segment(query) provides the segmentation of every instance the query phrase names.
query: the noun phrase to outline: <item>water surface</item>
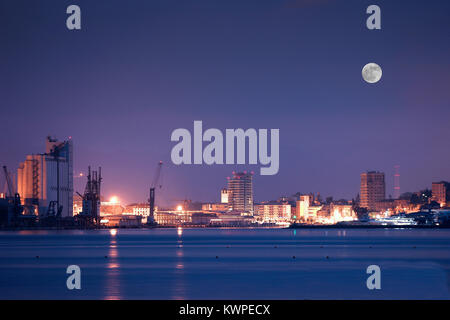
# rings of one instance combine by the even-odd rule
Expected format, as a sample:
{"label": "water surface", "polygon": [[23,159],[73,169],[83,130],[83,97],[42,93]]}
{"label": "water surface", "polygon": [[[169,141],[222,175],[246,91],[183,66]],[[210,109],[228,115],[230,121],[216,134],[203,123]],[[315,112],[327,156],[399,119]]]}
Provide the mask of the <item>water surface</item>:
{"label": "water surface", "polygon": [[[106,230],[80,231],[36,231],[0,232],[0,299],[6,299],[449,299],[450,269],[450,230],[390,229],[301,229],[295,230],[265,229],[118,229],[116,233]],[[368,290],[366,286],[366,268],[371,264],[379,265],[382,273],[381,290]],[[68,290],[66,286],[66,267],[74,264],[81,267],[81,290]]]}

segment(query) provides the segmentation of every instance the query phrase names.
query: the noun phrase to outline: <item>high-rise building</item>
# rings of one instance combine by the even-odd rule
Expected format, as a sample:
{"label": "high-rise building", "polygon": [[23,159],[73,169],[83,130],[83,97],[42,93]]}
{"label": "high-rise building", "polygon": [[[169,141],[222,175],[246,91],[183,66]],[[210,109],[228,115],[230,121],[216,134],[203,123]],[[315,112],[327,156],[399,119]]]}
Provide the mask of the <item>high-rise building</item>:
{"label": "high-rise building", "polygon": [[233,172],[233,177],[228,179],[228,198],[229,210],[238,213],[245,215],[253,215],[253,191],[252,180],[253,174],[251,173],[243,172],[239,173]]}
{"label": "high-rise building", "polygon": [[46,145],[46,153],[40,154],[27,155],[26,160],[20,164],[17,174],[18,184],[18,192],[21,196],[22,202],[28,212],[41,215],[46,215],[52,202],[60,213],[62,217],[69,217],[73,216],[73,145],[71,140],[61,142],[47,136]]}
{"label": "high-rise building", "polygon": [[370,171],[361,174],[360,199],[360,206],[368,209],[369,210],[376,210],[377,206],[377,202],[385,200],[385,176],[383,172]]}
{"label": "high-rise building", "polygon": [[445,181],[440,181],[442,182],[433,182],[432,185],[432,200],[435,201],[440,204],[441,208],[442,207],[446,206],[447,202],[450,202],[450,183]]}

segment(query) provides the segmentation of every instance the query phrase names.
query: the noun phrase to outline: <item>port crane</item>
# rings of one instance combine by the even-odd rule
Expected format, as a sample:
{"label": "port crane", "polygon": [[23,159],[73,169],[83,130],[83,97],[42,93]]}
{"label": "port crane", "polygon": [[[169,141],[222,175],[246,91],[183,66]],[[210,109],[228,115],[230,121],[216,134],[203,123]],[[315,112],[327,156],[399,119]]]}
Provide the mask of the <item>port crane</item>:
{"label": "port crane", "polygon": [[[155,190],[158,186],[158,184],[160,179],[163,162],[159,160],[156,170],[153,181],[150,187],[149,198],[149,215],[147,221],[147,225],[152,226],[156,225],[156,223],[154,218],[155,198]],[[163,184],[159,184],[159,188],[161,188]]]}
{"label": "port crane", "polygon": [[11,180],[6,166],[3,166],[3,169],[5,177],[7,188],[8,193],[7,197],[14,197],[13,190],[13,188]]}
{"label": "port crane", "polygon": [[23,206],[21,205],[21,201],[19,193],[14,193],[14,188],[9,174],[6,166],[3,166],[3,169],[7,186],[7,189],[8,193],[6,196],[6,198],[11,205],[12,205],[14,217],[15,218],[21,214],[22,214],[23,210]]}
{"label": "port crane", "polygon": [[79,218],[83,219],[90,223],[94,222],[98,224],[100,220],[100,213],[101,191],[101,186],[102,180],[101,167],[99,167],[98,171],[91,171],[90,165],[88,168],[87,181],[84,194],[83,195],[78,192],[76,193],[82,198],[83,208]]}

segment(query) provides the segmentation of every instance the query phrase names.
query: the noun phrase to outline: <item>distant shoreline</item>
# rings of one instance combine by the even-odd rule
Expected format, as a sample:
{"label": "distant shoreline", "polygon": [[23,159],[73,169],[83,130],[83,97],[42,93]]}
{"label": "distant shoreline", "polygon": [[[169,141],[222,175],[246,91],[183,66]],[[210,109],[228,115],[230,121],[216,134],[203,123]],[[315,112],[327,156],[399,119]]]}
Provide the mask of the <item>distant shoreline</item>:
{"label": "distant shoreline", "polygon": [[279,227],[247,227],[225,226],[194,226],[184,225],[176,226],[136,227],[101,227],[97,228],[55,227],[21,227],[15,228],[11,227],[5,228],[0,228],[0,231],[56,231],[75,230],[79,231],[96,230],[106,230],[115,229],[134,230],[157,229],[174,229],[178,228],[189,229],[247,229],[253,230],[258,229],[264,230],[273,229],[277,230],[282,229],[449,229],[450,225],[296,225],[294,224],[290,226],[281,228]]}
{"label": "distant shoreline", "polygon": [[371,225],[292,225],[287,228],[289,229],[446,229],[450,228],[450,225],[378,225],[375,224]]}

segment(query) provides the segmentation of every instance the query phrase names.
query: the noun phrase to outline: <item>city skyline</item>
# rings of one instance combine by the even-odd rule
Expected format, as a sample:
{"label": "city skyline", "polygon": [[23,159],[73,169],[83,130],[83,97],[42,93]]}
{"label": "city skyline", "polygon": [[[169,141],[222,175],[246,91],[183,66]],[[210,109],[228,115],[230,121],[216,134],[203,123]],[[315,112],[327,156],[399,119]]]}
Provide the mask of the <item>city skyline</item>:
{"label": "city skyline", "polygon": [[[320,194],[323,199],[330,197],[336,200],[355,200],[358,196],[362,198],[362,203],[364,203],[364,207],[372,208],[374,202],[384,199],[398,199],[386,190],[386,186],[385,173],[380,171],[371,170],[367,170],[359,175],[361,176],[360,186],[357,193],[352,198],[340,198],[330,194],[324,194],[319,191],[303,190],[290,191],[290,193],[277,195],[273,194],[271,198],[259,199],[251,202],[256,202],[272,201],[284,197],[291,197],[297,194]],[[13,187],[25,198],[30,197],[22,191],[21,182],[23,174],[26,168],[25,165],[34,159],[39,159],[33,161],[40,161],[40,159],[49,158],[52,154],[49,150],[49,142],[65,145],[70,144],[72,150],[74,142],[70,139],[67,141],[59,141],[49,136],[47,138],[46,152],[38,153],[26,156],[26,160],[19,165],[16,172],[12,172],[8,171],[13,178]],[[201,200],[196,198],[185,198],[182,200],[189,200],[208,203],[211,202],[220,202],[223,198],[223,191],[229,190],[230,186],[240,175],[251,176],[252,181],[254,173],[246,170],[242,172],[232,171],[230,175],[226,177],[226,182],[222,184],[228,187],[220,188],[220,195],[218,192],[214,199]],[[366,199],[368,190],[369,192],[367,176],[382,176],[382,189],[376,199]],[[141,203],[146,202],[142,200],[134,201],[129,201],[117,193],[102,195],[104,201],[114,198],[114,202],[120,202],[124,204]],[[404,190],[399,195],[416,192],[422,190],[432,190],[435,184],[445,182],[445,180],[432,181],[429,186],[415,190]],[[74,174],[74,178],[79,179],[80,184],[85,184],[85,180],[87,175],[84,171],[78,174]],[[395,172],[394,177],[398,174],[399,166],[395,166]],[[253,200],[253,185],[250,181],[250,188]],[[174,203],[162,203],[163,206],[169,206]],[[31,195],[31,184],[27,192]],[[55,184],[54,180],[47,188]],[[4,189],[6,186],[6,181],[3,181]],[[75,187],[74,196],[78,191]],[[178,199],[174,202],[179,202],[183,199]],[[363,176],[365,188],[363,189]],[[40,168],[44,164],[39,164]],[[44,188],[46,183],[44,179]],[[1,192],[7,192],[6,189]],[[45,208],[49,205],[47,202]],[[392,190],[395,191],[394,185]],[[55,177],[50,178],[55,180]],[[367,204],[372,201],[370,205]]]}
{"label": "city skyline", "polygon": [[[76,32],[68,31],[64,23],[66,4],[7,2],[0,4],[0,28],[7,31],[0,57],[2,61],[2,107],[8,114],[0,140],[2,163],[14,172],[26,155],[42,152],[42,139],[49,134],[61,140],[73,137],[75,175],[90,166],[104,168],[104,196],[116,195],[128,202],[139,202],[146,198],[156,163],[161,159],[165,164],[161,200],[169,203],[175,199],[215,200],[231,171],[257,171],[260,166],[176,166],[170,163],[170,133],[177,128],[190,127],[194,120],[202,120],[207,128],[280,128],[280,168],[277,176],[255,176],[255,201],[267,200],[297,192],[319,192],[324,196],[352,199],[359,192],[359,174],[368,170],[385,171],[387,196],[393,194],[394,166],[400,165],[401,193],[430,188],[433,181],[450,180],[450,151],[446,147],[446,137],[450,136],[447,79],[450,69],[447,53],[450,45],[447,39],[449,2],[377,2],[383,9],[382,30],[369,31],[365,28],[366,8],[371,3],[363,1],[323,1],[316,3],[301,1],[259,1],[246,6],[235,0],[213,5],[207,1],[172,4],[137,2],[134,7],[125,8],[117,1],[108,2],[107,13],[102,2],[83,4],[83,29]],[[383,69],[383,77],[377,84],[367,84],[361,77],[361,69],[367,62],[377,62]],[[75,179],[75,191],[83,191],[83,179]]]}
{"label": "city skyline", "polygon": [[[232,172],[232,177],[227,177],[227,189],[220,189],[220,202],[214,201],[207,203],[190,199],[178,200],[175,206],[168,206],[161,202],[155,202],[155,191],[159,198],[162,184],[159,180],[163,163],[159,161],[150,190],[148,203],[125,204],[116,194],[107,201],[101,195],[101,185],[103,178],[100,167],[97,172],[89,167],[87,175],[81,174],[77,178],[87,178],[84,194],[77,192],[77,199],[73,202],[73,140],[61,141],[48,136],[44,153],[27,156],[25,161],[21,163],[17,171],[17,192],[6,166],[3,167],[8,191],[0,194],[3,203],[8,203],[4,223],[27,224],[26,219],[38,219],[43,226],[52,224],[53,219],[59,223],[86,225],[96,224],[111,227],[142,226],[142,219],[146,218],[146,223],[148,227],[183,225],[236,226],[265,225],[278,226],[292,223],[332,225],[338,223],[350,223],[358,220],[373,223],[404,225],[432,224],[438,226],[445,217],[450,201],[450,183],[445,181],[433,182],[432,188],[418,192],[401,194],[398,198],[386,197],[385,172],[369,171],[361,173],[360,194],[352,200],[325,198],[318,193],[298,193],[260,202],[254,201],[253,184],[254,171]],[[395,166],[395,190],[399,192],[399,166]]]}

